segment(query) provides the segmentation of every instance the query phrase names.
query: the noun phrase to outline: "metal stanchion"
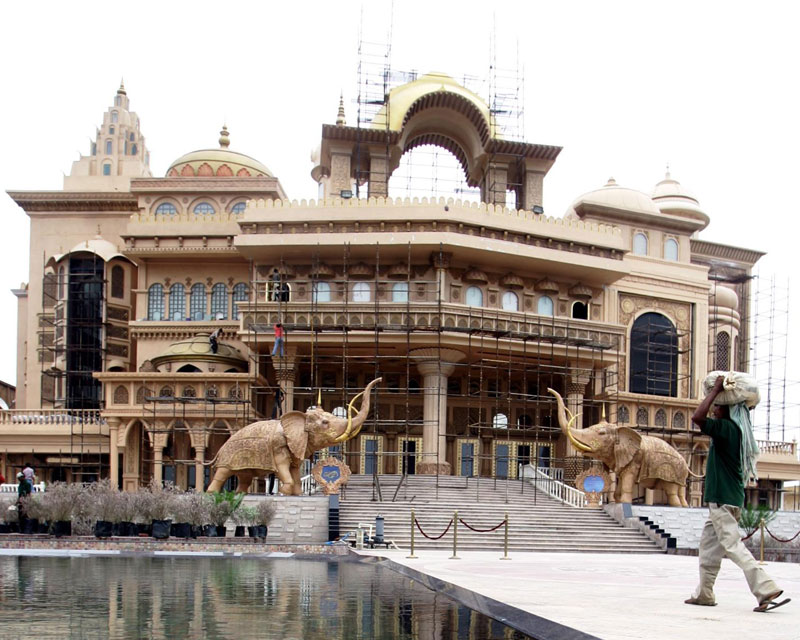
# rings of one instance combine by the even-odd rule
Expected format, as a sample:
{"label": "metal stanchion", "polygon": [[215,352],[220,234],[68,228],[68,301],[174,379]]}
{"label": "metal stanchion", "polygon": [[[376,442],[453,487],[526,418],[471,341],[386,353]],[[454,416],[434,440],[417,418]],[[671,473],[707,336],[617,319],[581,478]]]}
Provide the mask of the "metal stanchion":
{"label": "metal stanchion", "polygon": [[449,559],[461,559],[457,555],[457,537],[458,515],[458,511],[454,511],[453,524],[454,529],[453,534],[453,554]]}
{"label": "metal stanchion", "polygon": [[760,544],[760,559],[759,564],[764,564],[764,536],[765,522],[763,518],[761,518],[760,523],[760,537],[761,535]]}
{"label": "metal stanchion", "polygon": [[411,527],[410,548],[411,548],[409,556],[406,557],[409,559],[416,559],[417,557],[414,552],[415,544],[415,512],[412,508],[411,513]]}
{"label": "metal stanchion", "polygon": [[505,515],[504,536],[504,555],[499,559],[504,560],[510,560],[510,557],[508,555],[509,526],[509,521],[508,514],[506,511]]}

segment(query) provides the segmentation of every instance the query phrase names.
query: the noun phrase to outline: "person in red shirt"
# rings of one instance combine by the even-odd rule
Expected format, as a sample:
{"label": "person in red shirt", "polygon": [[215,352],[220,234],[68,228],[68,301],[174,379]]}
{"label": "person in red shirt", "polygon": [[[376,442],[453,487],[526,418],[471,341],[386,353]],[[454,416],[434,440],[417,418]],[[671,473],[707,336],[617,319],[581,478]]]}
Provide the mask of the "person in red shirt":
{"label": "person in red shirt", "polygon": [[276,323],[274,326],[275,339],[275,343],[272,350],[271,354],[273,357],[279,352],[280,357],[285,357],[284,340],[285,333],[281,323]]}

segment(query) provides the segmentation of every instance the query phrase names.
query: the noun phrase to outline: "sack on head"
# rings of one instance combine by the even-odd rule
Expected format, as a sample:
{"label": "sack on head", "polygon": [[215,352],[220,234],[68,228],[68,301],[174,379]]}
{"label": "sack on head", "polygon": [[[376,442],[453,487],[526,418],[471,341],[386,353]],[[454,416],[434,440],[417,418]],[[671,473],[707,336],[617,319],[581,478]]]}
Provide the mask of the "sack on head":
{"label": "sack on head", "polygon": [[756,380],[751,374],[732,371],[715,371],[708,374],[703,382],[703,390],[706,395],[713,387],[718,376],[724,376],[723,390],[715,400],[715,404],[726,405],[731,405],[744,402],[749,409],[753,409],[760,401],[760,394]]}

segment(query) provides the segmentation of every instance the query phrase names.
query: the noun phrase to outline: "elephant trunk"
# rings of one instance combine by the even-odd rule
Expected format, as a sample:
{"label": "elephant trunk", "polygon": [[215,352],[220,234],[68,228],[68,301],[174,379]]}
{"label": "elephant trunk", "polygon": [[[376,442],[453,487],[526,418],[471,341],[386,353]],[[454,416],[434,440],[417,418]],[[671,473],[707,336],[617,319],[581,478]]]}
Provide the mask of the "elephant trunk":
{"label": "elephant trunk", "polygon": [[580,451],[587,453],[591,452],[593,449],[578,441],[571,432],[570,423],[578,417],[574,415],[568,423],[566,415],[567,411],[562,398],[559,393],[548,387],[548,392],[555,396],[557,402],[558,410],[557,414],[560,427],[562,431],[575,448]]}
{"label": "elephant trunk", "polygon": [[[340,443],[355,437],[359,432],[365,421],[370,409],[370,394],[373,386],[380,382],[383,378],[377,378],[368,384],[364,390],[352,399],[348,406],[348,417],[342,434],[335,439],[335,443]],[[353,408],[353,404],[357,400],[359,395],[363,395],[361,406],[358,412],[354,417],[350,415]]]}

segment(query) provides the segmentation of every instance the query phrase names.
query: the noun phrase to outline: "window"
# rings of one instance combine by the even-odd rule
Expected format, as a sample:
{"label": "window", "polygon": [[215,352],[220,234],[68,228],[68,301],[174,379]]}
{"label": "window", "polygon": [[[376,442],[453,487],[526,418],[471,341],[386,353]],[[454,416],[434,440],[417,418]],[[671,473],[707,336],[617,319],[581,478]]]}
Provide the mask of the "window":
{"label": "window", "polygon": [[173,215],[177,214],[177,210],[173,203],[167,202],[159,204],[155,211],[156,215]]}
{"label": "window", "polygon": [[627,424],[630,422],[629,411],[626,406],[622,405],[623,406],[619,406],[617,413],[617,422],[620,424]]}
{"label": "window", "polygon": [[730,343],[730,335],[726,332],[723,331],[716,334],[716,340],[715,369],[725,371],[730,368],[730,359],[729,355]]}
{"label": "window", "polygon": [[118,265],[112,266],[111,275],[111,297],[120,299],[124,298],[124,269]]}
{"label": "window", "polygon": [[206,202],[201,202],[194,207],[193,212],[198,215],[210,215],[215,213],[214,207],[210,204]]}
{"label": "window", "polygon": [[408,302],[409,298],[409,289],[408,282],[395,282],[392,287],[392,302],[398,302],[403,303]]}
{"label": "window", "polygon": [[673,397],[677,396],[678,350],[678,338],[676,329],[670,320],[660,313],[650,312],[642,315],[633,323],[630,340],[631,347],[629,388],[631,392]]}
{"label": "window", "polygon": [[493,428],[502,429],[508,429],[508,419],[506,415],[502,413],[499,413],[494,416],[492,420],[492,424]]}
{"label": "window", "polygon": [[182,321],[185,317],[185,306],[186,302],[185,297],[185,288],[183,284],[175,283],[170,287],[169,296],[169,309],[170,319],[174,321]]}
{"label": "window", "polygon": [[636,422],[637,426],[647,426],[649,419],[648,410],[643,407],[638,407],[636,417]]}
{"label": "window", "polygon": [[[118,121],[118,112],[116,111],[112,111],[112,123],[117,123]],[[115,104],[119,104],[119,98],[118,98],[116,99],[115,100]]]}
{"label": "window", "polygon": [[157,321],[163,319],[164,309],[164,296],[163,285],[157,283],[150,286],[148,290],[148,312],[147,319]]}
{"label": "window", "polygon": [[109,133],[113,135],[115,132],[115,128],[112,124],[109,128]]}
{"label": "window", "polygon": [[511,291],[507,291],[503,293],[502,300],[502,309],[510,311],[517,311],[519,308],[519,300],[517,294]]}
{"label": "window", "polygon": [[111,139],[106,141],[105,149],[105,153],[108,155],[112,154],[112,143]]}
{"label": "window", "polygon": [[341,406],[340,406],[333,409],[332,414],[333,415],[339,418],[346,418],[347,416],[347,411],[345,407]]}
{"label": "window", "polygon": [[106,176],[110,176],[111,174],[111,166],[108,162],[103,165],[103,175]]}
{"label": "window", "polygon": [[673,417],[672,426],[676,429],[681,429],[685,428],[685,415],[681,412],[676,412]]}
{"label": "window", "polygon": [[192,320],[201,320],[205,319],[206,313],[206,290],[204,285],[200,283],[197,283],[192,286],[190,294],[190,316]]}
{"label": "window", "polygon": [[655,416],[654,425],[657,427],[667,427],[667,416],[666,412],[663,408],[659,408],[656,412]]}
{"label": "window", "polygon": [[677,261],[678,259],[678,244],[676,240],[672,238],[668,238],[664,244],[664,257],[666,260]]}
{"label": "window", "polygon": [[132,132],[131,131],[129,138],[130,141],[133,142],[135,141],[135,134]]}
{"label": "window", "polygon": [[316,303],[327,302],[331,302],[331,288],[329,283],[324,281],[321,281],[312,283],[312,302]]}
{"label": "window", "polygon": [[222,283],[217,283],[212,287],[211,298],[211,317],[215,320],[220,320],[227,319],[228,313],[228,295],[226,285]]}
{"label": "window", "polygon": [[128,143],[126,140],[124,143],[124,155],[128,155]]}
{"label": "window", "polygon": [[476,306],[478,307],[483,306],[483,295],[482,291],[479,287],[471,286],[466,289],[465,299],[467,306]]}
{"label": "window", "polygon": [[65,298],[66,281],[65,274],[65,270],[63,266],[60,266],[58,272],[58,293],[57,295],[59,300],[64,300]]}
{"label": "window", "polygon": [[233,288],[233,303],[234,301],[233,319],[238,320],[240,312],[235,303],[248,301],[248,288],[246,283],[237,283]]}
{"label": "window", "polygon": [[639,232],[634,234],[633,241],[633,253],[636,255],[647,255],[648,251],[648,241],[647,236],[643,233]]}
{"label": "window", "polygon": [[357,282],[353,285],[352,292],[352,302],[369,302],[371,298],[371,292],[369,284],[365,282]]}
{"label": "window", "polygon": [[239,202],[235,204],[234,204],[232,208],[231,209],[231,213],[235,214],[239,214],[244,212],[246,208],[246,203],[244,202]]}
{"label": "window", "polygon": [[136,143],[133,143],[131,149],[131,155],[137,155],[138,151],[138,148]]}
{"label": "window", "polygon": [[573,303],[572,310],[572,318],[577,319],[588,319],[588,304],[578,301]]}
{"label": "window", "polygon": [[538,299],[537,305],[537,314],[545,316],[554,316],[554,304],[552,299],[548,296],[543,296]]}

